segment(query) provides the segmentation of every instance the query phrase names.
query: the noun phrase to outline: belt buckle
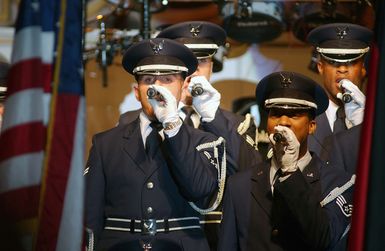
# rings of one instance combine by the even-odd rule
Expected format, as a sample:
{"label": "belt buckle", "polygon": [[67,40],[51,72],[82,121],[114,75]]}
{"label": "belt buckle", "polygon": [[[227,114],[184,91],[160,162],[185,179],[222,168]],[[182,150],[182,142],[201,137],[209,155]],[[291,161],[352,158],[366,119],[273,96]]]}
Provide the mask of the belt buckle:
{"label": "belt buckle", "polygon": [[156,219],[146,219],[146,220],[142,220],[142,234],[147,235],[155,235],[157,231]]}

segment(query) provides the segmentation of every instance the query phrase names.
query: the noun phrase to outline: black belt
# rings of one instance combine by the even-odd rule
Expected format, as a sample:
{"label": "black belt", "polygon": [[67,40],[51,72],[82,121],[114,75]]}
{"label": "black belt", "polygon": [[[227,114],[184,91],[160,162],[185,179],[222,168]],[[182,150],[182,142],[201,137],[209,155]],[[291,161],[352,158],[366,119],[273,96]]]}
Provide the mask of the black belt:
{"label": "black belt", "polygon": [[120,218],[106,218],[105,225],[105,229],[107,230],[124,231],[134,233],[141,233],[145,235],[154,235],[159,232],[164,232],[166,233],[172,231],[184,230],[187,229],[200,228],[199,217],[188,217],[180,218],[162,219],[158,220],[154,219],[145,219],[141,220]]}

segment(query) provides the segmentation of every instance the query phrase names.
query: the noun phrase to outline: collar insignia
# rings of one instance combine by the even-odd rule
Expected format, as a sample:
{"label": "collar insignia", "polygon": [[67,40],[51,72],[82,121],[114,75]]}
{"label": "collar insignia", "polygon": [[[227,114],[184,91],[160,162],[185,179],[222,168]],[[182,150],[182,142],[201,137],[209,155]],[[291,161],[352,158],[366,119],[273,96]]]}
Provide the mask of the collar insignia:
{"label": "collar insignia", "polygon": [[336,30],[336,34],[339,39],[344,39],[345,35],[346,37],[349,31],[349,28],[347,27],[337,27]]}
{"label": "collar insignia", "polygon": [[158,55],[160,52],[164,47],[164,40],[163,40],[158,44],[157,44],[151,40],[150,39],[151,46],[152,44],[152,49],[155,55]]}
{"label": "collar insignia", "polygon": [[191,33],[193,37],[197,37],[199,35],[202,24],[201,24],[197,26],[190,25],[190,33]]}

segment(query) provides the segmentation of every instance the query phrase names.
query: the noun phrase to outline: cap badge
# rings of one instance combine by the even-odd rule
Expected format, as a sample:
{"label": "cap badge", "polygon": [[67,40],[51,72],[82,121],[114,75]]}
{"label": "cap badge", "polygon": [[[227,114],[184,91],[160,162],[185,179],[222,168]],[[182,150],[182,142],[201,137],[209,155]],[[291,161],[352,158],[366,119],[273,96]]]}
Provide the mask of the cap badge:
{"label": "cap badge", "polygon": [[158,55],[160,52],[164,47],[164,41],[163,39],[160,43],[156,44],[154,41],[150,40],[151,46],[152,44],[152,49],[154,53],[154,54]]}
{"label": "cap badge", "polygon": [[190,25],[190,33],[191,33],[193,37],[197,37],[199,35],[200,31],[202,25],[201,24],[197,26]]}
{"label": "cap badge", "polygon": [[345,36],[347,36],[349,29],[348,27],[336,27],[336,34],[339,39],[344,39]]}
{"label": "cap badge", "polygon": [[280,74],[282,78],[281,82],[282,86],[286,88],[287,87],[291,84],[292,84],[292,79],[291,81],[290,77],[285,77],[284,75]]}

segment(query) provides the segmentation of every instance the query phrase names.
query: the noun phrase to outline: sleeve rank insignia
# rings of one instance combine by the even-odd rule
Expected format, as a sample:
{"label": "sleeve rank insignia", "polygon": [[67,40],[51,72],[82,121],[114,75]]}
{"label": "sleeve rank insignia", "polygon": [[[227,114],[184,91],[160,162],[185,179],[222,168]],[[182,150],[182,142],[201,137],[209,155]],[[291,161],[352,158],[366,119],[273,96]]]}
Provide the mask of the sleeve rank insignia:
{"label": "sleeve rank insignia", "polygon": [[347,202],[343,196],[344,195],[339,195],[336,199],[336,203],[339,207],[344,215],[347,217],[351,217],[353,209],[353,205],[347,203]]}

